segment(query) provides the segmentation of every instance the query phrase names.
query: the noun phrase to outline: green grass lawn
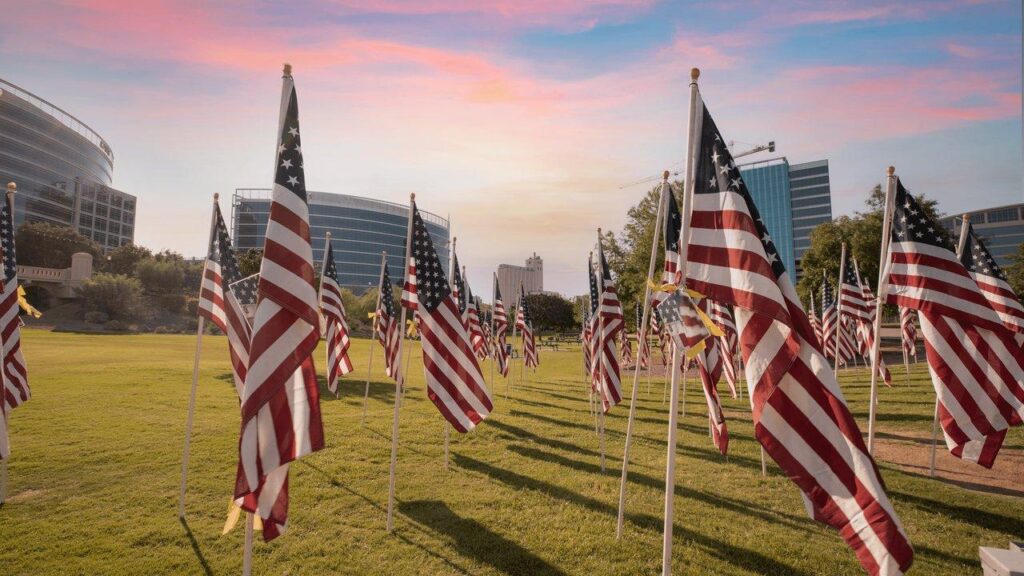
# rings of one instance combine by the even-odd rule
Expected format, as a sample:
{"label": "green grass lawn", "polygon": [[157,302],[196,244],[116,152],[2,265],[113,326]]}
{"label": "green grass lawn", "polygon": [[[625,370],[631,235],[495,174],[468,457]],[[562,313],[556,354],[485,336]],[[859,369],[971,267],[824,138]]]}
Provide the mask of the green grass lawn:
{"label": "green grass lawn", "polygon": [[[649,396],[642,379],[629,487],[626,529],[622,541],[615,540],[615,519],[627,404],[615,408],[607,419],[608,471],[600,472],[599,446],[581,382],[579,352],[542,352],[542,367],[506,401],[499,382],[493,415],[471,435],[452,435],[450,471],[443,463],[443,419],[426,397],[418,347],[414,348],[410,387],[401,415],[395,532],[384,533],[394,384],[384,377],[377,350],[366,427],[359,426],[369,340],[354,341],[356,373],[343,380],[341,398],[322,400],[327,448],[292,465],[289,531],[271,544],[256,543],[255,574],[651,574],[659,572],[667,415],[658,378]],[[92,336],[25,330],[24,343],[34,397],[10,416],[11,454],[8,503],[0,509],[0,574],[239,574],[244,530],[220,536],[235,475],[239,416],[223,337],[205,337],[189,479],[187,525],[179,522],[176,511],[183,436],[195,338],[182,336]],[[859,574],[854,555],[833,531],[807,519],[796,487],[770,462],[768,477],[762,477],[746,399],[725,399],[731,442],[728,460],[711,446],[702,396],[691,380],[679,436],[675,519],[674,574]],[[916,550],[914,574],[980,574],[977,547],[1024,537],[1024,498],[969,490],[879,461],[891,497]],[[923,363],[914,368],[912,385],[882,390],[879,425],[883,432],[930,435],[934,397]],[[866,432],[867,370],[843,376],[844,393]],[[1008,436],[1007,447],[1021,451],[1024,435],[1019,427]],[[318,370],[324,371],[322,348],[316,355]]]}

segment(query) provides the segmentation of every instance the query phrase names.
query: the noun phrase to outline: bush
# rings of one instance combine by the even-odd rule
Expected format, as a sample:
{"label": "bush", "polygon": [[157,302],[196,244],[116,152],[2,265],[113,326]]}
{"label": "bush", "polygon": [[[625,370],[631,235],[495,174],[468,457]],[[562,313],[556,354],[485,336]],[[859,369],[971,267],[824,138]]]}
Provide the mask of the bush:
{"label": "bush", "polygon": [[188,298],[186,304],[186,309],[189,317],[194,317],[198,315],[198,306],[199,302],[198,298]]}
{"label": "bush", "polygon": [[84,322],[92,324],[103,324],[109,321],[109,316],[105,312],[97,311],[89,311],[84,314]]}
{"label": "bush", "polygon": [[145,291],[150,294],[181,294],[183,290],[184,276],[184,267],[182,262],[173,260],[146,259],[139,262],[136,266],[135,273]]}
{"label": "bush", "polygon": [[162,294],[157,297],[157,303],[160,309],[173,313],[178,313],[185,309],[186,297],[182,294],[169,293],[171,294]]}
{"label": "bush", "polygon": [[125,244],[111,251],[102,267],[102,271],[112,274],[132,275],[134,272],[136,265],[141,261],[151,258],[153,253],[147,248],[131,244]]}
{"label": "bush", "polygon": [[26,298],[29,304],[41,311],[47,310],[51,304],[51,295],[48,290],[40,286],[30,286],[25,286]]}
{"label": "bush", "polygon": [[104,328],[109,331],[120,332],[127,331],[128,327],[126,324],[118,320],[111,320],[104,325]]}
{"label": "bush", "polygon": [[140,311],[140,305],[142,294],[142,285],[138,280],[121,275],[101,274],[96,274],[78,290],[82,300],[83,307],[86,312],[98,311],[106,314],[109,318],[117,320],[132,320]]}

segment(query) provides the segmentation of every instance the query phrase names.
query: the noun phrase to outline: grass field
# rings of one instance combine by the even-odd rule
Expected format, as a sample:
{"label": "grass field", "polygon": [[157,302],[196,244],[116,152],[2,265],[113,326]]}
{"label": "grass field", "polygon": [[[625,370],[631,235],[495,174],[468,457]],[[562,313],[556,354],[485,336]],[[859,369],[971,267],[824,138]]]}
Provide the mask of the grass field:
{"label": "grass field", "polygon": [[[384,378],[377,351],[366,427],[359,424],[369,340],[357,340],[353,347],[356,372],[342,383],[342,398],[322,400],[327,448],[292,465],[290,531],[271,544],[256,543],[255,574],[653,574],[659,571],[667,414],[658,378],[649,396],[642,379],[624,538],[615,541],[615,519],[626,405],[615,408],[607,420],[608,471],[600,472],[599,449],[580,376],[580,352],[542,352],[542,367],[506,401],[499,383],[494,414],[471,435],[452,437],[450,471],[443,466],[443,421],[425,395],[418,348],[414,348],[410,390],[402,407],[395,532],[384,533],[394,384]],[[239,574],[243,529],[220,536],[235,473],[239,415],[223,337],[205,337],[189,480],[187,524],[178,521],[176,510],[183,435],[195,338],[182,336],[91,336],[26,330],[23,338],[35,398],[12,413],[9,500],[0,510],[0,574]],[[731,440],[728,460],[711,447],[703,399],[691,380],[679,436],[674,565],[675,574],[859,574],[859,564],[836,533],[807,519],[796,488],[772,463],[763,478],[747,400],[725,400]],[[917,469],[880,462],[889,493],[915,548],[915,574],[980,574],[977,547],[1024,537],[1024,500],[1011,491],[988,493],[929,478]],[[922,364],[914,369],[913,383],[881,391],[879,427],[889,439],[929,437],[934,396]],[[843,376],[844,393],[866,431],[867,370]],[[1024,433],[1017,427],[1005,442],[1018,456],[1024,445]],[[924,460],[925,445],[907,442]],[[315,359],[323,372],[321,349]]]}

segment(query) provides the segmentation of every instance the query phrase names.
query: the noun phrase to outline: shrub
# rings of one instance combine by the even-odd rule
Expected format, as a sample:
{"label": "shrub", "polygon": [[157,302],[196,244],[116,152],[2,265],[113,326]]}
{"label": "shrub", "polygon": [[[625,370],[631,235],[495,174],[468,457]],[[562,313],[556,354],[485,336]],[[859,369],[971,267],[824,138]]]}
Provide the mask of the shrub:
{"label": "shrub", "polygon": [[109,321],[109,316],[104,312],[95,310],[84,313],[84,322],[92,324],[103,324]]}
{"label": "shrub", "polygon": [[29,304],[42,311],[47,310],[51,304],[51,295],[48,290],[40,286],[30,286],[25,286],[26,298]]}
{"label": "shrub", "polygon": [[197,316],[198,312],[198,308],[199,300],[196,298],[188,298],[186,305],[186,309],[189,316],[193,317]]}
{"label": "shrub", "polygon": [[127,331],[128,327],[125,323],[118,320],[111,320],[104,325],[104,328],[109,331],[121,332],[122,331]]}
{"label": "shrub", "polygon": [[185,308],[186,300],[185,296],[183,294],[173,293],[162,294],[157,297],[157,302],[160,309],[173,313],[179,313]]}
{"label": "shrub", "polygon": [[142,285],[138,280],[121,275],[97,274],[79,289],[84,310],[88,312],[98,311],[107,314],[110,319],[129,320],[133,318],[140,312],[140,304],[142,293]]}
{"label": "shrub", "polygon": [[184,267],[182,262],[174,260],[165,260],[148,259],[138,262],[135,269],[136,275],[145,291],[150,294],[179,294],[183,292],[184,274]]}

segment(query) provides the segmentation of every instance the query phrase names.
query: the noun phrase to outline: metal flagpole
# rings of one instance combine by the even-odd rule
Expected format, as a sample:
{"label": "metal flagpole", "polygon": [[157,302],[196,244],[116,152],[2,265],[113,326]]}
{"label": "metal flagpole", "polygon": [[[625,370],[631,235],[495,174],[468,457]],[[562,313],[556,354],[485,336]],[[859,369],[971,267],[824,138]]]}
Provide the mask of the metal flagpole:
{"label": "metal flagpole", "polygon": [[245,536],[245,540],[243,554],[243,568],[242,570],[243,576],[250,576],[252,569],[252,556],[254,537],[254,514],[246,511]]}
{"label": "metal flagpole", "polygon": [[[361,425],[364,425],[366,416],[370,382],[372,374],[372,367],[373,353],[376,345],[377,337],[377,314],[379,313],[382,296],[382,288],[384,272],[386,267],[387,255],[386,251],[382,251],[381,267],[378,284],[378,293],[374,311],[374,316],[371,320],[371,331],[370,348],[367,377],[364,392],[364,398]],[[387,354],[386,346],[383,353]],[[385,363],[388,361],[385,356]]]}
{"label": "metal flagpole", "polygon": [[[191,434],[193,426],[198,381],[202,336],[205,329],[205,317],[199,314],[197,331],[192,380],[190,392],[184,444],[179,495],[178,516],[183,519],[185,515],[185,503],[188,465],[190,457]],[[215,240],[216,213],[219,195],[215,193],[213,197],[213,208],[211,214],[211,220],[208,246],[212,245]],[[6,486],[6,458],[3,462],[4,486]],[[9,184],[8,191],[8,200],[13,195]],[[13,203],[8,209],[13,211]],[[0,494],[0,502],[4,498]],[[204,278],[205,276],[205,262],[204,264]]]}
{"label": "metal flagpole", "polygon": [[601,228],[597,228],[598,248],[598,269],[597,273],[598,283],[598,305],[597,309],[599,333],[598,363],[599,377],[599,386],[598,411],[600,435],[600,465],[602,474],[606,471],[605,460],[605,403],[607,378],[605,377],[606,367],[603,358],[606,346],[604,321],[601,312],[603,305],[603,297],[604,284],[603,245],[601,235]]}
{"label": "metal flagpole", "polygon": [[653,238],[645,291],[643,312],[641,324],[638,328],[638,352],[637,361],[634,368],[634,375],[628,416],[621,474],[619,500],[616,533],[616,539],[620,539],[623,529],[627,478],[632,435],[636,410],[640,361],[642,357],[649,323],[651,292],[650,284],[653,280],[656,261],[659,233],[667,196],[670,192],[668,182],[670,173],[666,170],[663,174],[663,179],[659,194],[659,200],[653,234]]}
{"label": "metal flagpole", "polygon": [[690,371],[690,363],[688,359],[684,358],[683,360],[686,365],[683,377],[681,399],[681,418],[686,418],[686,402],[687,388]]}
{"label": "metal flagpole", "polygon": [[[403,377],[401,380],[396,380],[395,400],[393,413],[392,440],[390,460],[389,485],[389,490],[387,512],[386,531],[390,533],[393,527],[393,513],[395,496],[396,468],[399,427],[400,396]],[[415,192],[410,197],[410,202],[405,250],[403,278],[408,274],[408,263],[411,256],[411,243],[413,219],[413,212],[415,208]],[[404,350],[404,333],[403,338],[400,340],[396,363],[400,366]],[[403,304],[400,325],[404,331],[407,314],[407,309]]]}
{"label": "metal flagpole", "polygon": [[[678,388],[680,352],[673,344],[672,381],[671,385],[665,485],[665,495],[663,533],[662,575],[667,576],[671,573],[676,457],[678,417]],[[698,68],[692,68],[691,73],[688,148],[687,152],[687,170],[683,194],[682,221],[680,231],[679,249],[681,269],[684,287],[687,274],[689,224],[692,211],[692,197],[695,167],[694,157],[697,148],[695,140],[699,132],[696,125],[703,120],[698,118],[697,108],[699,95],[697,83],[700,73]],[[682,355],[685,360],[685,349]]]}
{"label": "metal flagpole", "polygon": [[871,384],[869,406],[868,441],[868,449],[869,455],[873,455],[874,441],[874,428],[876,417],[878,370],[880,351],[882,312],[884,300],[884,296],[887,292],[888,272],[888,256],[891,233],[891,223],[896,183],[895,168],[890,166],[887,171],[887,183],[884,208],[880,258],[879,263],[879,278],[877,283],[878,297],[876,301],[876,306],[873,332],[876,337],[872,340],[871,353]]}
{"label": "metal flagpole", "polygon": [[840,359],[839,345],[840,337],[842,330],[842,290],[843,274],[845,269],[846,257],[846,242],[842,243],[838,282],[836,286],[836,313],[835,348],[835,354],[834,377],[838,380],[838,375]]}
{"label": "metal flagpole", "polygon": [[[444,422],[444,466],[447,471],[449,468],[449,452],[450,424],[446,418],[443,418]],[[449,284],[450,288],[455,288],[452,286],[454,275],[457,271],[454,266],[457,237],[452,238],[449,262]],[[468,308],[468,297],[460,292],[458,298],[465,298],[467,302],[467,310]],[[463,320],[465,320],[466,311],[463,311]],[[470,341],[470,349],[473,347]],[[465,287],[465,280],[463,280],[464,285]]]}

